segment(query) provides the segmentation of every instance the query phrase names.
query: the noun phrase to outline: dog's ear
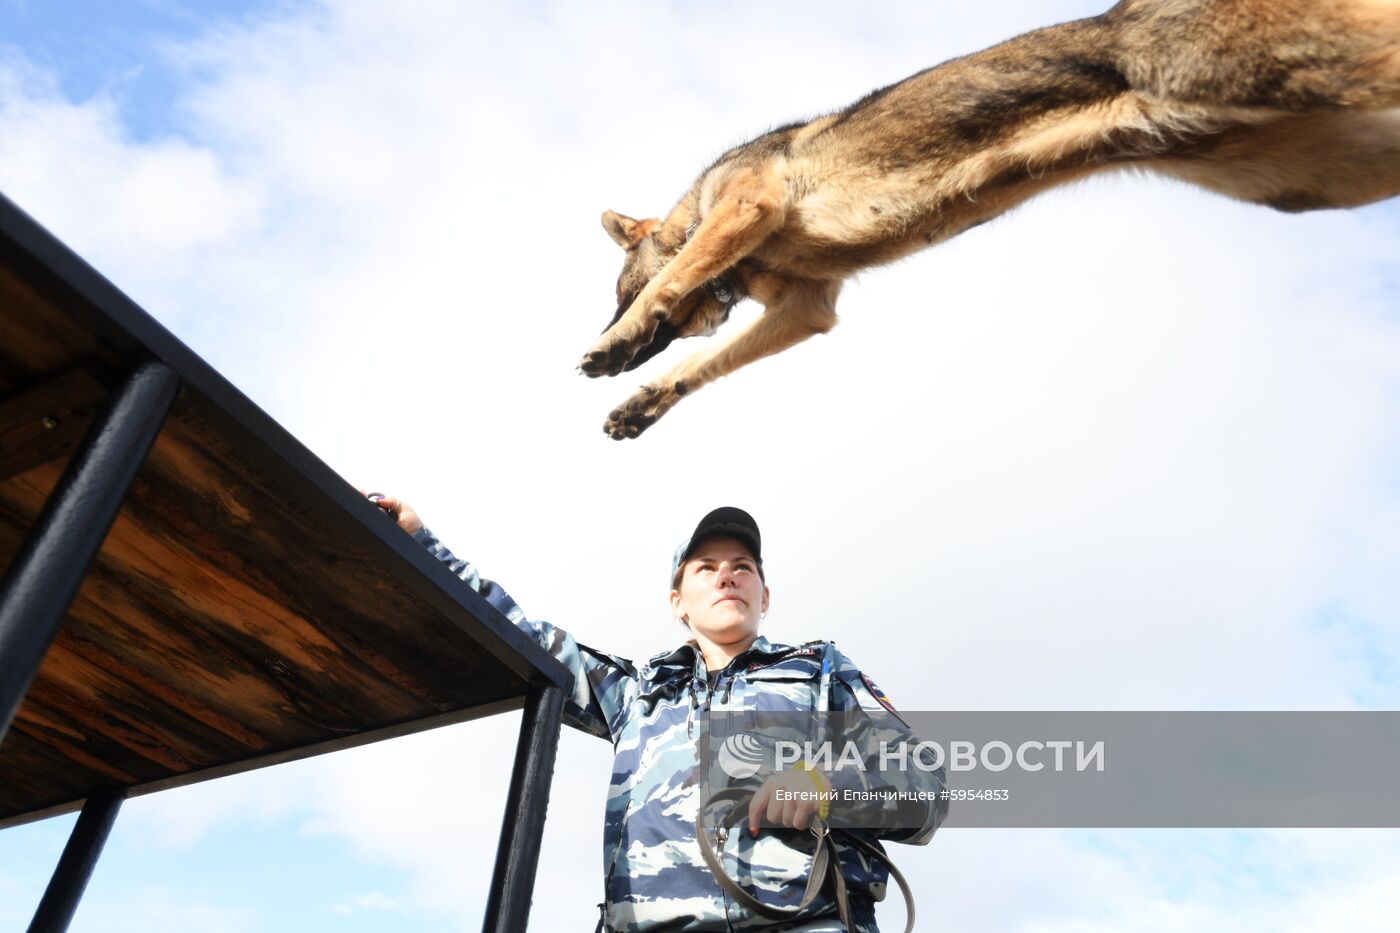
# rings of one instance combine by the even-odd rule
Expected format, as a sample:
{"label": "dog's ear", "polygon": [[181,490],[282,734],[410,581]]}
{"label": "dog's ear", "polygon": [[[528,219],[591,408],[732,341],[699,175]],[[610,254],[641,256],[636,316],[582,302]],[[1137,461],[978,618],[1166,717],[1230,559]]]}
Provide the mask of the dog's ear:
{"label": "dog's ear", "polygon": [[657,220],[637,220],[608,210],[603,212],[601,219],[604,228],[612,239],[625,249],[630,249],[653,230],[657,224]]}

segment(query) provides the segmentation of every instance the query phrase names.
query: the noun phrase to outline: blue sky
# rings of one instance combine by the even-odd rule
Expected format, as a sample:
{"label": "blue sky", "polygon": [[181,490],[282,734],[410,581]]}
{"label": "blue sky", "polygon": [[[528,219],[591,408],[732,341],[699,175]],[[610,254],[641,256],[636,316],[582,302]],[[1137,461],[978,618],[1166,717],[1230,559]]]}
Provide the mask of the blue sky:
{"label": "blue sky", "polygon": [[3,0],[4,43],[55,80],[63,96],[76,102],[106,95],[119,105],[123,126],[135,140],[184,134],[174,107],[179,97],[179,82],[188,77],[170,65],[162,51],[222,26],[254,21],[280,5],[268,2],[227,2],[219,0],[196,4],[150,0],[116,3],[76,0],[45,2],[38,0]]}
{"label": "blue sky", "polygon": [[[364,931],[392,928],[452,929],[440,915],[406,913],[393,898],[404,886],[403,876],[388,866],[349,856],[340,840],[324,835],[299,835],[291,824],[224,826],[210,832],[192,855],[141,838],[127,822],[119,818],[89,890],[91,898],[71,928],[75,930],[153,929],[282,929]],[[2,915],[8,929],[22,929],[35,903],[30,894],[43,887],[76,817],[70,816],[8,830],[6,842],[6,906]]]}
{"label": "blue sky", "polygon": [[[945,245],[847,284],[835,332],[706,388],[636,443],[612,444],[598,430],[612,405],[687,351],[679,347],[622,380],[583,381],[572,366],[608,318],[619,255],[596,221],[605,207],[640,216],[663,212],[714,154],[774,124],[831,109],[925,66],[1040,25],[1097,11],[1092,3],[807,5],[584,3],[505,5],[330,0],[314,4],[0,3],[0,188],[131,295],[349,480],[403,494],[450,544],[506,584],[527,610],[616,653],[641,658],[679,642],[658,583],[675,542],[712,505],[745,505],[763,523],[774,602],[767,634],[785,642],[832,637],[906,708],[1395,709],[1400,615],[1400,435],[1399,206],[1288,217],[1128,173],[1056,191]],[[456,930],[477,928],[505,786],[491,756],[514,745],[512,716],[127,802],[74,930]],[[1382,929],[1400,873],[1400,836],[1391,832],[962,832],[896,856],[947,930]],[[566,733],[542,857],[538,929],[591,928],[609,753],[604,742]],[[27,919],[72,822],[70,818],[0,832],[0,928]]]}

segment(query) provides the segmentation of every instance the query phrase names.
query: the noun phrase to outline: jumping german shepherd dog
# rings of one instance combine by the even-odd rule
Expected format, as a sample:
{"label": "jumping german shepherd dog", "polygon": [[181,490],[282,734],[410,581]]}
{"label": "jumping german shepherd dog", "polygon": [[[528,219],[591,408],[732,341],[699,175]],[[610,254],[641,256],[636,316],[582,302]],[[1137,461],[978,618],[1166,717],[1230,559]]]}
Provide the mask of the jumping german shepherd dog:
{"label": "jumping german shepherd dog", "polygon": [[634,369],[679,337],[712,334],[744,296],[763,302],[764,313],[728,341],[691,356],[611,412],[603,430],[615,439],[636,437],[686,395],[748,363],[833,328],[840,283],[857,270],[895,260],[974,227],[1054,185],[1120,166],[1150,169],[1232,197],[1291,212],[1362,205],[1400,194],[1400,0],[1123,0],[1101,16],[1037,30],[977,54],[959,58],[869,94],[840,112],[774,130],[726,153],[705,171],[665,218],[638,220],[605,211],[602,225],[627,252],[617,287],[618,313],[579,365],[590,378]]}

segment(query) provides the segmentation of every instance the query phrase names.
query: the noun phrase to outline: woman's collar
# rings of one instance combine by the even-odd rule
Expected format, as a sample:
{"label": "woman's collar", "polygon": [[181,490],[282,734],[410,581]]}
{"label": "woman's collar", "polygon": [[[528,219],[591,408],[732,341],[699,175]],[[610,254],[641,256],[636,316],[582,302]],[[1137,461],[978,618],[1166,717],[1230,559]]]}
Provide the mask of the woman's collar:
{"label": "woman's collar", "polygon": [[[695,639],[691,638],[673,650],[655,656],[649,660],[648,665],[658,670],[664,667],[674,667],[688,675],[705,664],[703,653]],[[756,654],[775,654],[790,650],[790,646],[772,644],[760,633],[751,644],[731,661],[730,665],[742,658],[747,658]]]}

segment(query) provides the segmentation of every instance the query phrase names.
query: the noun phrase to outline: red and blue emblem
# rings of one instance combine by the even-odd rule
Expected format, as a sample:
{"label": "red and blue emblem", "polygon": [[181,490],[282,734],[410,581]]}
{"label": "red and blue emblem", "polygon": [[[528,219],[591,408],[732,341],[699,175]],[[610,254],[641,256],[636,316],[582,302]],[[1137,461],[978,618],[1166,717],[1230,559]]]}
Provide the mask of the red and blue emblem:
{"label": "red and blue emblem", "polygon": [[867,676],[862,673],[861,678],[866,687],[879,703],[892,713],[897,712],[888,696],[880,689],[876,683]]}

